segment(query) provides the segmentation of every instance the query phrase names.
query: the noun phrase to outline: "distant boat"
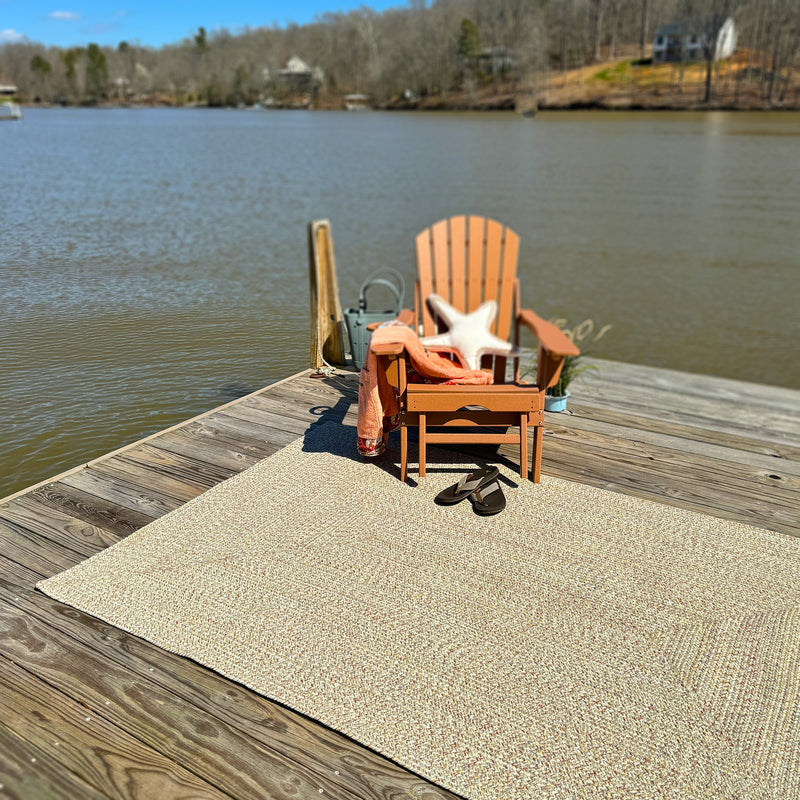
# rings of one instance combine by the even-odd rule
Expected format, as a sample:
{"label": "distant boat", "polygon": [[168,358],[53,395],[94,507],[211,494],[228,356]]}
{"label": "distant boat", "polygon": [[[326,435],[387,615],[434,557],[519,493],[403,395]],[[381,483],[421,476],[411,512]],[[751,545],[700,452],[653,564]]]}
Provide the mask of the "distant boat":
{"label": "distant boat", "polygon": [[348,111],[364,111],[369,110],[369,98],[367,95],[359,94],[349,94],[344,96],[344,108]]}
{"label": "distant boat", "polygon": [[22,120],[22,112],[19,106],[10,101],[0,103],[0,120]]}

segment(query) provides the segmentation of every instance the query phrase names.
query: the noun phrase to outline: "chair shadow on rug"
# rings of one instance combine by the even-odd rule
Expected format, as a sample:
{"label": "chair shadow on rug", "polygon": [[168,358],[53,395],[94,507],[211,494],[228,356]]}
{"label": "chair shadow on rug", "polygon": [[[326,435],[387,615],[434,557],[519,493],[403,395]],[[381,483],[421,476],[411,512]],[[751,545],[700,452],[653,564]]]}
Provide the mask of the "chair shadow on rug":
{"label": "chair shadow on rug", "polygon": [[[399,479],[401,474],[399,431],[390,434],[386,450],[378,457],[367,459],[360,455],[357,448],[357,431],[355,425],[347,424],[344,420],[351,401],[343,396],[333,407],[319,406],[310,411],[319,418],[305,431],[302,451],[313,453],[329,453],[364,465],[366,469],[379,469]],[[517,463],[498,452],[498,448],[486,445],[474,446],[468,448],[449,445],[442,445],[430,449],[428,468],[432,474],[446,473],[458,476],[474,471],[476,465],[483,466],[487,463],[508,467],[512,475],[517,469]],[[500,481],[510,488],[517,488],[518,484],[501,472]],[[408,475],[406,483],[412,487],[418,484]]]}

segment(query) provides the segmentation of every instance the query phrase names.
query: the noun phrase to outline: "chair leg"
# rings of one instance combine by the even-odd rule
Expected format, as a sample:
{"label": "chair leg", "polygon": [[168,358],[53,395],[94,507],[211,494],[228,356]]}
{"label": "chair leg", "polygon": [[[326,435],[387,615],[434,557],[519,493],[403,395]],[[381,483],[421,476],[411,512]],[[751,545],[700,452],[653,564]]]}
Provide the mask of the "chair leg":
{"label": "chair leg", "polygon": [[531,480],[535,483],[539,483],[541,478],[541,464],[543,436],[543,429],[542,425],[533,425],[533,443],[532,466],[532,471]]}
{"label": "chair leg", "polygon": [[425,477],[426,469],[426,414],[419,414],[419,477]]}
{"label": "chair leg", "polygon": [[401,457],[400,478],[401,482],[405,482],[407,474],[407,461],[408,439],[408,428],[404,425],[400,428],[401,450]]}
{"label": "chair leg", "polygon": [[528,432],[527,428],[528,418],[528,414],[521,414],[520,419],[520,459],[519,461],[521,478],[526,479],[528,476],[528,444],[527,440]]}

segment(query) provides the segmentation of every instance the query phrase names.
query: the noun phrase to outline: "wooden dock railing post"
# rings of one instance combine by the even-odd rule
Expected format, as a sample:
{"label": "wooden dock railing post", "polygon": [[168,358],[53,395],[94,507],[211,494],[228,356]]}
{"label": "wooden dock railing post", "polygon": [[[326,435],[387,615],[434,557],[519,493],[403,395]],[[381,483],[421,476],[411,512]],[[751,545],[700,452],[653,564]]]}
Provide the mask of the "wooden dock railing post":
{"label": "wooden dock railing post", "polygon": [[339,298],[333,242],[329,220],[317,220],[309,223],[310,298],[312,335],[311,348],[311,368],[320,370],[325,365],[346,365],[345,341],[346,337],[346,328]]}

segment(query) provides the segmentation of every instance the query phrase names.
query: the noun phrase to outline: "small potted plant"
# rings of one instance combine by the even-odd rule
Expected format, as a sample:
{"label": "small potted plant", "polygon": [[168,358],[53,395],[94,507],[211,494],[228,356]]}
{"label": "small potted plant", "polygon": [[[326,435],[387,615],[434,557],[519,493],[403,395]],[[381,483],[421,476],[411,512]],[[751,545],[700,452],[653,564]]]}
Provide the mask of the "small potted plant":
{"label": "small potted plant", "polygon": [[555,412],[563,412],[566,408],[568,399],[570,395],[568,388],[572,381],[584,370],[596,368],[596,366],[581,363],[585,353],[583,341],[589,339],[591,344],[596,343],[613,326],[605,325],[594,335],[595,326],[593,320],[589,319],[570,329],[565,327],[567,321],[563,318],[552,321],[561,328],[571,341],[578,345],[581,349],[581,355],[565,357],[558,381],[551,387],[546,390],[545,399],[545,410]]}

